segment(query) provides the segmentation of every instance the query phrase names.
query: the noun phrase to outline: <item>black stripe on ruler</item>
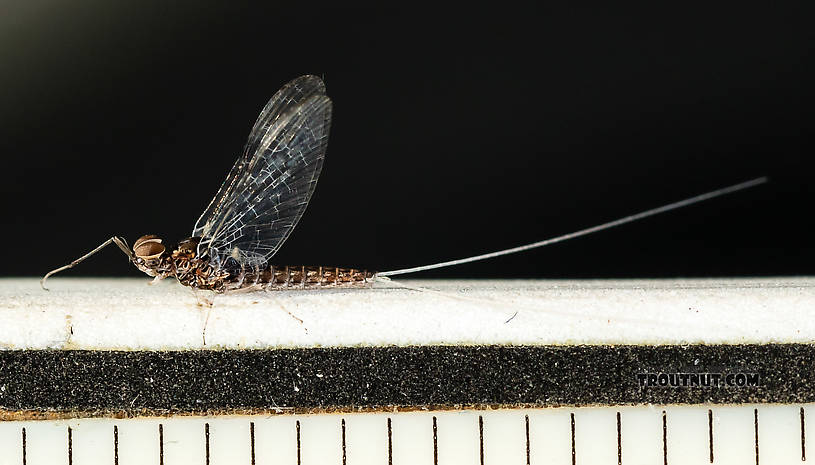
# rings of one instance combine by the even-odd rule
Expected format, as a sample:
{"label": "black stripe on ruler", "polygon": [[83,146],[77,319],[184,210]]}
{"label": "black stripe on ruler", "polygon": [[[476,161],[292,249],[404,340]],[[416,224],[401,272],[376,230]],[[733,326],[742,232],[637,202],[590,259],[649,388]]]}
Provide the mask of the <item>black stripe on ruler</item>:
{"label": "black stripe on ruler", "polygon": [[[375,408],[382,406],[426,406],[431,399],[435,405],[490,405],[557,406],[599,403],[606,405],[745,403],[794,403],[815,402],[815,345],[791,344],[760,345],[620,346],[475,346],[375,347],[200,351],[94,351],[72,350],[0,351],[0,383],[9,386],[0,400],[0,417],[3,411],[81,412],[83,416],[116,413],[175,412],[274,411],[277,405],[287,405],[299,411]],[[672,373],[688,359],[700,361],[684,371],[752,373],[758,375],[759,385],[730,389],[668,389],[648,385],[649,374]],[[286,388],[296,382],[298,391]],[[789,382],[790,373],[795,373],[795,382]]]}

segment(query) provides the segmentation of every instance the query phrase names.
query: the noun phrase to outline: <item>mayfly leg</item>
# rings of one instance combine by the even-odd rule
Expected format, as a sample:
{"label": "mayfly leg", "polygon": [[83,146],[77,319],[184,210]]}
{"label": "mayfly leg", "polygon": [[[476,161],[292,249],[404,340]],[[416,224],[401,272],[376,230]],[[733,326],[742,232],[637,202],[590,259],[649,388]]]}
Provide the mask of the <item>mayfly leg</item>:
{"label": "mayfly leg", "polygon": [[41,286],[44,290],[48,290],[45,284],[48,278],[54,274],[64,270],[72,268],[81,262],[99,251],[108,245],[112,243],[116,244],[132,261],[133,258],[133,254],[126,242],[123,238],[117,236],[113,236],[97,247],[88,253],[73,261],[69,264],[51,271],[46,274],[41,280]]}
{"label": "mayfly leg", "polygon": [[298,322],[303,328],[306,334],[308,334],[308,329],[305,325],[303,320],[288,310],[282,303],[278,302],[278,304],[283,311],[287,313],[290,317]]}
{"label": "mayfly leg", "polygon": [[208,291],[192,288],[193,293],[196,298],[198,307],[205,308],[207,309],[202,328],[202,341],[204,346],[206,346],[206,333],[209,321],[214,305],[215,296],[208,296]]}

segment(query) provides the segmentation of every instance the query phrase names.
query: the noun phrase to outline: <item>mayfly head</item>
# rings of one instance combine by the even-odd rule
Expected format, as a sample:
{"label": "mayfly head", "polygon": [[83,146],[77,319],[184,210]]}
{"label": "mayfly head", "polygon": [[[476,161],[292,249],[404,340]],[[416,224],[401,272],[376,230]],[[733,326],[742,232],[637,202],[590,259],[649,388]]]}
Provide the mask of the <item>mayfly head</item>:
{"label": "mayfly head", "polygon": [[162,243],[162,239],[154,235],[145,235],[136,240],[133,246],[132,260],[138,269],[151,276],[156,276],[158,268],[160,264],[162,256],[166,253],[166,248]]}

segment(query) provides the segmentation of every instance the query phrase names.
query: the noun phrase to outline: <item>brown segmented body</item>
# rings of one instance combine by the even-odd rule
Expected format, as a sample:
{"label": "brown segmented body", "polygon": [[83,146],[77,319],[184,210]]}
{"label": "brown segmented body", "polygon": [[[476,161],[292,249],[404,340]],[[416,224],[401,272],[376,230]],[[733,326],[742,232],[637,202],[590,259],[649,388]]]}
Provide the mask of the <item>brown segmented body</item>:
{"label": "brown segmented body", "polygon": [[258,289],[278,290],[293,289],[319,289],[337,287],[366,287],[373,283],[374,273],[362,270],[348,268],[307,266],[293,267],[289,266],[281,267],[274,266],[259,272],[245,272],[235,276],[231,276],[224,280],[226,291],[245,289],[249,290]]}
{"label": "brown segmented body", "polygon": [[[233,271],[213,266],[208,257],[200,257],[196,255],[199,238],[190,238],[180,243],[176,249],[171,253],[162,247],[160,253],[148,256],[142,255],[135,262],[136,266],[147,274],[158,278],[175,277],[181,284],[196,289],[209,290],[219,293],[262,290],[322,289],[356,287],[370,287],[375,280],[375,272],[350,268],[307,266],[271,266],[263,268],[237,270]],[[138,257],[139,247],[135,247]]]}

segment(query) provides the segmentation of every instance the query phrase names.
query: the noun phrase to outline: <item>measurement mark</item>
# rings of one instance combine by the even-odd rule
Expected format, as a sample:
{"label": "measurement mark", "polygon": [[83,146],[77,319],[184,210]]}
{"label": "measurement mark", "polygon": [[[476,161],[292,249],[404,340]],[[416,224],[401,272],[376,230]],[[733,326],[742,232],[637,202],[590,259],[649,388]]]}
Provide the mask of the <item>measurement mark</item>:
{"label": "measurement mark", "polygon": [[574,413],[570,413],[571,429],[571,451],[572,465],[576,465],[576,455],[575,432],[575,420]]}
{"label": "measurement mark", "polygon": [[159,424],[159,463],[160,465],[164,465],[164,451],[163,430],[163,424]]}
{"label": "measurement mark", "polygon": [[525,423],[526,445],[526,465],[530,465],[530,432],[529,419],[528,415],[525,415]]}
{"label": "measurement mark", "polygon": [[437,425],[437,419],[434,415],[432,418],[433,440],[433,450],[434,462],[433,460],[434,465],[438,465],[438,448]]}
{"label": "measurement mark", "polygon": [[27,445],[26,430],[23,426],[21,435],[22,437],[22,465],[27,465]]}
{"label": "measurement mark", "polygon": [[754,420],[755,442],[755,461],[756,465],[759,465],[759,429],[758,416],[758,412],[757,407],[754,411]]}
{"label": "measurement mark", "polygon": [[714,450],[713,427],[713,414],[712,409],[708,409],[708,415],[709,437],[709,460],[712,464],[714,460]]}
{"label": "measurement mark", "polygon": [[250,422],[250,447],[251,461],[251,465],[255,465],[255,424],[254,422]]}
{"label": "measurement mark", "polygon": [[621,430],[621,415],[619,411],[616,414],[617,438],[617,461],[618,465],[622,465],[622,453]]}
{"label": "measurement mark", "polygon": [[210,427],[209,423],[205,423],[205,461],[206,465],[210,465]]}
{"label": "measurement mark", "polygon": [[344,417],[341,421],[341,427],[342,433],[341,438],[342,444],[342,465],[346,465],[346,423]]}
{"label": "measurement mark", "polygon": [[480,465],[484,465],[484,445],[483,422],[483,416],[479,415],[479,449]]}
{"label": "measurement mark", "polygon": [[392,428],[391,419],[389,416],[387,419],[387,426],[388,448],[388,465],[392,465],[393,464],[392,455]]}
{"label": "measurement mark", "polygon": [[301,465],[301,436],[300,431],[301,427],[300,422],[298,419],[296,422],[296,439],[297,461],[297,465]]}
{"label": "measurement mark", "polygon": [[800,409],[800,419],[801,441],[801,460],[806,462],[805,445],[805,414],[804,409],[802,406]]}
{"label": "measurement mark", "polygon": [[119,463],[118,448],[118,426],[114,424],[113,431],[114,453],[114,465],[118,465]]}
{"label": "measurement mark", "polygon": [[662,412],[662,419],[663,433],[662,437],[663,443],[663,461],[664,465],[668,465],[667,454],[667,421],[666,412],[664,409]]}
{"label": "measurement mark", "polygon": [[73,464],[72,457],[72,428],[68,426],[67,430],[67,434],[68,460],[68,464],[71,465]]}

